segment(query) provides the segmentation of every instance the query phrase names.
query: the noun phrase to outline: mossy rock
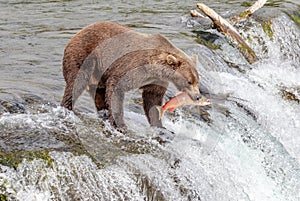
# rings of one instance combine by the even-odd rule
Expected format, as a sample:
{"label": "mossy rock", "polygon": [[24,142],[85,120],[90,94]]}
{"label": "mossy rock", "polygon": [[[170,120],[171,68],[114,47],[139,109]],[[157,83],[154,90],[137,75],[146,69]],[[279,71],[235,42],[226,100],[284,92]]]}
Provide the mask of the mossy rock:
{"label": "mossy rock", "polygon": [[6,111],[10,113],[25,113],[25,107],[22,103],[15,101],[11,101],[9,102],[4,100],[0,100],[0,104],[1,108],[5,108]]}
{"label": "mossy rock", "polygon": [[0,94],[11,94],[5,90],[7,89],[0,88]]}
{"label": "mossy rock", "polygon": [[251,2],[243,1],[241,4],[241,6],[248,7],[252,6],[253,2]]}
{"label": "mossy rock", "polygon": [[5,150],[0,150],[0,164],[16,169],[21,162],[22,164],[23,159],[25,159],[29,161],[33,161],[35,159],[42,159],[50,168],[52,165],[53,160],[49,155],[50,150],[31,151],[23,150],[15,150],[7,152],[3,151]]}
{"label": "mossy rock", "polygon": [[0,201],[6,201],[7,199],[6,195],[2,194],[0,194]]}
{"label": "mossy rock", "polygon": [[238,48],[243,55],[250,64],[251,64],[257,61],[258,59],[258,58],[255,53],[247,44],[243,43],[239,43],[238,46]]}
{"label": "mossy rock", "polygon": [[273,40],[274,34],[273,30],[272,29],[272,21],[264,21],[260,23],[262,24],[261,25],[263,30],[268,36],[271,40]]}
{"label": "mossy rock", "polygon": [[[54,142],[53,146],[40,148],[36,146],[31,146],[30,149],[26,149],[26,146],[19,146],[18,142],[13,143],[11,139],[7,139],[12,142],[0,148],[0,164],[16,169],[20,163],[22,163],[23,159],[26,159],[27,161],[31,161],[35,159],[40,159],[44,160],[47,165],[51,167],[53,161],[49,155],[51,151],[67,152],[71,152],[73,155],[77,156],[82,155],[86,155],[91,158],[98,167],[103,167],[102,163],[97,160],[86,150],[85,146],[81,143],[80,139],[77,139],[76,135],[68,134],[68,135],[60,133],[53,131],[49,131],[49,136],[55,137],[56,141]],[[59,142],[62,142],[62,147],[61,145],[55,147],[55,143],[58,145]],[[20,137],[22,136],[15,133],[16,137]],[[3,140],[6,140],[4,136]],[[30,144],[27,145],[30,146]]]}
{"label": "mossy rock", "polygon": [[239,17],[244,19],[248,18],[251,14],[251,12],[249,11],[245,11],[241,13],[240,12]]}
{"label": "mossy rock", "polygon": [[295,22],[298,27],[300,28],[300,10],[296,12],[294,12],[290,15],[291,19]]}
{"label": "mossy rock", "polygon": [[212,50],[220,49],[221,47],[221,45],[215,43],[216,40],[220,38],[218,35],[207,32],[201,31],[194,31],[197,35],[197,37],[196,42],[209,48]]}

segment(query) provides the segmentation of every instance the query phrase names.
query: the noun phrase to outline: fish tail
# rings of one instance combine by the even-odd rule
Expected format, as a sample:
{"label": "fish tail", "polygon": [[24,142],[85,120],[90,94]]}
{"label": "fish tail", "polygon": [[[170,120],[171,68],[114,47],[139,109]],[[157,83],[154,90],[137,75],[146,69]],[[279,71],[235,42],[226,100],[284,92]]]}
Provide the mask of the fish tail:
{"label": "fish tail", "polygon": [[165,111],[162,106],[156,106],[157,109],[159,113],[159,120],[161,120],[163,116]]}

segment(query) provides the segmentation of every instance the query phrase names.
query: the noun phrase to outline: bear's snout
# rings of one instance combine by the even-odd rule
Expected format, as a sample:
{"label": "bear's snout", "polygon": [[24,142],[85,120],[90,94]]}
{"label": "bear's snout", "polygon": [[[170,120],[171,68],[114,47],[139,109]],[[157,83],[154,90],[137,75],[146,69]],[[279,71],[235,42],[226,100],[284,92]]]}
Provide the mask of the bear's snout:
{"label": "bear's snout", "polygon": [[199,101],[202,97],[203,96],[199,93],[197,94],[190,95],[191,99],[194,101]]}
{"label": "bear's snout", "polygon": [[202,95],[201,95],[199,90],[198,85],[194,86],[193,86],[191,91],[192,91],[191,95],[192,97],[191,98],[195,101],[196,101],[200,100]]}
{"label": "bear's snout", "polygon": [[187,93],[193,101],[199,101],[201,99],[202,95],[201,95],[199,90],[198,87],[194,87],[191,89],[192,88],[188,88],[184,90],[183,91]]}

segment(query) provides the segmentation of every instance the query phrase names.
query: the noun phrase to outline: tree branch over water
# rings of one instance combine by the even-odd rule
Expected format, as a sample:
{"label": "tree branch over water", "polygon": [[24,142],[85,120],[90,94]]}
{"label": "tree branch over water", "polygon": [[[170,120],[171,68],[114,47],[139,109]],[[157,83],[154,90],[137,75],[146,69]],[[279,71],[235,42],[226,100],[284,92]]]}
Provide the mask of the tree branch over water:
{"label": "tree branch over water", "polygon": [[256,11],[264,6],[264,4],[268,1],[266,0],[257,0],[255,3],[244,11],[240,13],[240,14],[233,17],[232,17],[231,21],[235,24],[239,22],[244,19],[248,18],[249,17]]}
{"label": "tree branch over water", "polygon": [[205,17],[205,16],[200,13],[196,10],[191,10],[190,12],[192,17],[206,18]]}
{"label": "tree branch over water", "polygon": [[244,41],[242,37],[234,27],[227,21],[215,12],[215,11],[204,4],[198,2],[197,6],[200,10],[212,20],[214,24],[220,32],[221,32],[226,36],[227,36],[238,43],[238,48],[240,51],[250,64],[254,63],[254,62],[258,61],[258,58],[255,53],[245,41]]}

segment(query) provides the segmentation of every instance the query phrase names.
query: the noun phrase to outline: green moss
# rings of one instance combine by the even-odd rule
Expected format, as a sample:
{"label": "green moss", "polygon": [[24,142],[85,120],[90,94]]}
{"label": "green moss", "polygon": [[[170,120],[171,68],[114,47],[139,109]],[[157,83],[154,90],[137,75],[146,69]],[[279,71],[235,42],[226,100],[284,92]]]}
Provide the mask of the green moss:
{"label": "green moss", "polygon": [[[31,147],[31,150],[26,150],[19,148],[24,146],[20,146],[18,142],[12,140],[9,142],[9,146],[10,150],[6,150],[0,146],[0,164],[16,169],[17,169],[20,163],[22,163],[23,159],[26,159],[27,161],[31,161],[35,159],[42,159],[45,163],[45,164],[51,168],[53,165],[54,160],[50,157],[49,153],[53,151],[62,152],[69,152],[76,156],[85,155],[92,159],[95,164],[100,168],[103,167],[102,161],[97,160],[87,149],[88,147],[84,146],[84,143],[80,140],[79,136],[75,133],[74,134],[70,133],[65,134],[60,131],[54,130],[47,131],[49,135],[54,137],[59,143],[57,148],[40,148],[36,146],[32,146],[28,143],[26,147]],[[87,125],[92,124],[98,127],[100,133],[104,125],[99,125],[102,123],[99,121],[95,121],[91,122],[83,122]],[[9,136],[10,131],[6,131],[7,136]],[[87,117],[84,121],[90,121]],[[0,113],[1,111],[1,104],[0,106]],[[15,132],[14,135],[18,135]]]}
{"label": "green moss", "polygon": [[2,194],[0,194],[0,201],[6,201],[7,200],[6,195]]}
{"label": "green moss", "polygon": [[6,89],[0,88],[0,93],[5,94],[10,94],[4,90]]}
{"label": "green moss", "polygon": [[6,190],[7,181],[6,178],[0,186],[0,190],[1,192],[5,192]]}
{"label": "green moss", "polygon": [[284,0],[270,0],[266,2],[265,6],[274,7],[280,7],[282,4],[282,2],[286,1]]}
{"label": "green moss", "polygon": [[196,34],[197,32],[197,37],[196,42],[205,46],[213,50],[219,49],[222,47],[220,46],[221,45],[215,44],[215,42],[218,38],[218,36],[207,32],[201,31],[197,31]]}
{"label": "green moss", "polygon": [[241,6],[248,7],[252,6],[253,3],[251,2],[247,2],[245,1],[241,3]]}
{"label": "green moss", "polygon": [[300,11],[296,12],[294,12],[291,16],[290,14],[291,19],[295,22],[298,27],[300,28]]}
{"label": "green moss", "polygon": [[247,41],[252,42],[253,40],[249,34],[247,37]]}
{"label": "green moss", "polygon": [[251,64],[257,61],[258,59],[254,51],[248,46],[244,44],[239,43],[238,46],[238,48],[240,51],[244,56],[250,64]]}
{"label": "green moss", "polygon": [[130,103],[137,104],[141,106],[143,105],[143,101],[142,98],[134,98],[130,100]]}
{"label": "green moss", "polygon": [[200,38],[199,37],[196,41],[196,42],[205,46],[213,50],[220,49],[221,46],[219,45],[214,44],[209,41],[204,40]]}
{"label": "green moss", "polygon": [[53,159],[51,159],[51,157],[49,155],[50,150],[29,151],[25,150],[17,150],[6,152],[2,150],[0,152],[0,164],[16,169],[17,169],[18,165],[25,159],[29,161],[31,161],[35,159],[42,159],[50,168],[52,165]]}
{"label": "green moss", "polygon": [[[24,150],[15,150],[7,152],[0,150],[0,164],[16,169],[17,169],[19,164],[22,163],[23,159],[25,159],[28,161],[32,161],[35,159],[42,159],[47,166],[51,168],[52,166],[53,168],[53,160],[50,156],[49,153],[54,150],[49,149],[45,149],[45,150],[32,151]],[[73,147],[65,149],[57,150],[58,151],[67,151],[71,152],[74,156],[85,155],[86,155],[91,158],[96,165],[100,168],[104,166],[104,165],[94,158],[89,152],[84,149],[82,144],[78,143],[76,143]]]}
{"label": "green moss", "polygon": [[[90,158],[91,158],[93,162],[97,165],[97,167],[101,168],[105,167],[103,163],[98,161],[92,154],[87,151],[85,147],[80,141],[81,140],[74,139],[73,137],[65,135],[57,135],[57,138],[61,141],[66,145],[66,147],[58,149],[58,150],[56,148],[56,151],[65,151],[70,152],[75,156],[86,155]],[[100,126],[99,127],[100,129]]]}
{"label": "green moss", "polygon": [[265,21],[261,22],[261,25],[264,32],[268,35],[271,40],[273,40],[274,33],[271,27],[272,26],[272,22],[270,21]]}
{"label": "green moss", "polygon": [[245,11],[239,14],[240,19],[241,18],[245,18],[250,17],[248,16],[252,14],[248,11]]}

